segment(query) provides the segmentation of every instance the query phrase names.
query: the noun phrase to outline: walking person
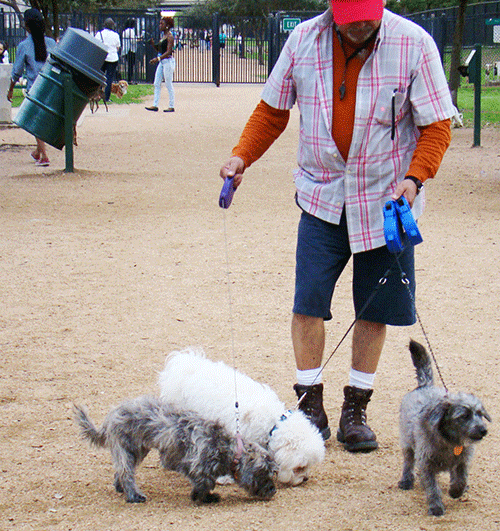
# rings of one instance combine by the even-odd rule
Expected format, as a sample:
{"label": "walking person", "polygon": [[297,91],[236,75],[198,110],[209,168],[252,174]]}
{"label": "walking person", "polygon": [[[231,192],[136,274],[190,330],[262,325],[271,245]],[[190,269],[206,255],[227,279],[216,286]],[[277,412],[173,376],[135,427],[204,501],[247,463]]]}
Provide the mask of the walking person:
{"label": "walking person", "polygon": [[219,35],[219,43],[220,53],[222,57],[226,44],[226,41],[227,37],[224,29],[223,28],[221,32]]}
{"label": "walking person", "polygon": [[136,60],[137,46],[137,40],[135,28],[136,26],[136,20],[130,17],[126,22],[125,28],[122,34],[123,54],[126,60],[127,68],[127,80],[129,84],[134,84],[134,69]]}
{"label": "walking person", "polygon": [[[394,265],[394,257],[385,246],[383,212],[386,201],[404,196],[412,207],[417,219],[423,212],[423,183],[436,174],[451,138],[450,125],[454,110],[436,43],[421,27],[385,9],[385,0],[330,0],[330,9],[322,15],[299,24],[290,35],[262,92],[262,98],[247,123],[232,156],[219,172],[222,178],[233,177],[236,188],[241,184],[244,171],[263,154],[286,127],[291,107],[297,102],[301,117],[297,168],[295,172],[296,202],[301,210],[297,241],[295,295],[291,328],[297,379],[294,389],[301,401],[299,406],[327,439],[331,433],[323,403],[322,363],[325,344],[325,321],[332,318],[331,305],[335,284],[352,256],[353,262],[353,299],[356,318],[352,340],[351,365],[336,437],[350,452],[370,452],[378,447],[376,435],[367,423],[366,410],[372,395],[376,371],[385,341],[387,325],[407,326],[416,322],[413,300],[395,270],[370,302],[371,295],[388,268]],[[399,259],[414,297],[415,284],[413,247],[408,244]]]}
{"label": "walking person", "polygon": [[175,112],[175,96],[173,86],[173,75],[175,68],[175,58],[173,57],[174,43],[174,38],[170,30],[174,27],[174,19],[171,17],[162,17],[159,23],[159,27],[161,35],[160,41],[156,43],[151,38],[151,43],[157,52],[157,57],[152,59],[149,63],[157,65],[154,82],[154,99],[153,106],[146,107],[146,110],[156,112],[159,110],[159,105],[161,93],[161,84],[164,79],[166,85],[169,97],[169,106],[164,112]]}
{"label": "walking person", "polygon": [[110,100],[112,84],[115,81],[117,68],[119,59],[119,52],[121,47],[120,36],[115,30],[116,24],[112,18],[106,18],[103,24],[104,28],[94,36],[98,39],[101,40],[107,49],[108,53],[105,59],[102,69],[106,76],[106,82],[105,95],[104,99],[106,103],[110,103]]}
{"label": "walking person", "polygon": [[[7,95],[7,99],[12,102],[14,87],[24,72],[27,80],[26,90],[28,94],[47,58],[49,52],[55,47],[56,43],[53,39],[45,36],[45,23],[42,14],[37,9],[31,8],[24,12],[24,16],[25,28],[28,34],[27,38],[22,41],[18,46],[16,52],[16,58],[12,70],[10,86]],[[49,166],[50,164],[46,149],[46,145],[44,141],[36,137],[37,148],[30,154],[37,166]]]}

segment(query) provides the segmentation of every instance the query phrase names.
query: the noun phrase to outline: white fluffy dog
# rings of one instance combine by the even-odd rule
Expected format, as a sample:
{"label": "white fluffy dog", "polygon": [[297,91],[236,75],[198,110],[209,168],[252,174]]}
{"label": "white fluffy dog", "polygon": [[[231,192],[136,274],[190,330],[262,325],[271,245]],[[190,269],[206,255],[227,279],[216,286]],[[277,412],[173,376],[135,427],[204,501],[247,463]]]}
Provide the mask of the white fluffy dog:
{"label": "white fluffy dog", "polygon": [[310,468],[323,460],[325,455],[324,441],[318,430],[300,410],[289,411],[270,387],[255,381],[221,361],[215,362],[208,360],[201,349],[188,349],[181,351],[174,351],[167,357],[164,370],[160,374],[159,381],[161,398],[178,407],[195,411],[202,417],[208,420],[222,423],[230,433],[236,434],[237,427],[235,402],[237,394],[240,430],[243,439],[257,443],[267,448],[278,467],[278,482],[295,487],[308,479]]}

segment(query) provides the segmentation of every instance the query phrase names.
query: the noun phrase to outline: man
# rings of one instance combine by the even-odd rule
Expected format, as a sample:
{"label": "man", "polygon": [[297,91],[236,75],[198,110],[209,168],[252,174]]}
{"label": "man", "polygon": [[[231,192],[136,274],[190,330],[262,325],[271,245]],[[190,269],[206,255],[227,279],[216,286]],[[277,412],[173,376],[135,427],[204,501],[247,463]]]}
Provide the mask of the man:
{"label": "man", "polygon": [[134,77],[134,68],[136,59],[137,47],[137,40],[135,28],[136,28],[136,20],[130,17],[126,22],[124,30],[122,34],[123,50],[123,54],[126,58],[127,62],[127,80],[129,84],[135,84]]}
{"label": "man", "polygon": [[103,65],[102,69],[106,76],[106,85],[104,99],[105,103],[110,103],[112,84],[115,80],[119,59],[119,53],[121,46],[120,35],[115,31],[116,24],[112,18],[109,17],[104,20],[103,28],[100,32],[96,33],[95,37],[100,40],[107,49],[108,52]]}
{"label": "man", "polygon": [[[432,38],[417,25],[384,9],[385,0],[331,0],[331,9],[318,17],[298,25],[291,34],[264,88],[261,101],[250,118],[230,159],[221,169],[221,178],[234,176],[235,187],[241,183],[244,170],[264,153],[285,128],[293,105],[297,102],[301,116],[297,169],[295,173],[296,202],[302,210],[298,233],[295,293],[292,323],[292,339],[297,369],[297,383],[294,388],[301,401],[299,406],[319,428],[326,440],[331,434],[323,404],[322,363],[325,340],[324,320],[331,319],[330,307],[335,284],[348,261],[353,255],[353,297],[356,316],[352,342],[352,364],[336,437],[351,452],[375,450],[378,445],[375,434],[366,422],[366,408],[372,394],[376,370],[385,340],[386,325],[412,325],[416,320],[411,299],[396,270],[365,308],[380,279],[395,260],[385,245],[383,226],[383,207],[386,201],[404,196],[412,206],[416,218],[423,212],[422,182],[435,175],[450,141],[450,120],[454,110],[437,48]],[[415,293],[413,247],[408,245],[398,259],[410,282],[410,289]]]}

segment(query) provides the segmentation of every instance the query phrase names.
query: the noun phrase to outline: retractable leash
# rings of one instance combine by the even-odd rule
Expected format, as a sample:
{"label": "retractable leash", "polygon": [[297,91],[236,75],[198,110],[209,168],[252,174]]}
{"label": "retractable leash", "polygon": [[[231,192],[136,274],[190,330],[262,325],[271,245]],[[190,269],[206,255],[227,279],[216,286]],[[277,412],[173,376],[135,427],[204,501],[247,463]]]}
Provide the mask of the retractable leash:
{"label": "retractable leash", "polygon": [[[354,326],[357,320],[359,320],[373,300],[378,292],[381,288],[387,281],[388,276],[391,274],[393,268],[397,261],[394,261],[381,278],[378,282],[374,289],[356,317],[352,322],[332,352],[311,384],[311,386],[314,385],[315,381],[319,378],[326,366],[330,361],[335,354]],[[300,398],[296,405],[296,409],[305,397],[307,393],[306,391]]]}
{"label": "retractable leash", "polygon": [[427,344],[440,379],[446,392],[448,391],[427,334],[417,309],[415,299],[409,286],[410,282],[407,277],[405,272],[402,267],[399,258],[400,254],[408,242],[414,245],[420,244],[423,240],[408,203],[404,197],[401,197],[394,201],[388,201],[384,207],[384,230],[387,246],[390,252],[394,254],[401,276],[401,281],[405,286],[412,304],[419,324]]}
{"label": "retractable leash", "polygon": [[[448,392],[435,356],[417,310],[415,301],[409,285],[410,283],[401,265],[399,258],[407,243],[414,245],[420,244],[423,240],[406,198],[400,197],[399,199],[386,202],[383,212],[384,214],[384,234],[388,250],[395,255],[395,260],[384,274],[356,317],[351,324],[331,354],[323,365],[320,371],[314,381],[319,378],[324,369],[336,352],[354,326],[356,321],[360,319],[382,286],[386,284],[388,276],[391,274],[393,268],[397,263],[401,276],[401,282],[405,285],[414,308],[417,319],[421,328],[444,389]],[[307,393],[304,393],[298,402],[296,407],[298,407]]]}
{"label": "retractable leash", "polygon": [[226,271],[228,295],[229,315],[232,357],[234,372],[235,409],[236,423],[236,437],[238,445],[238,452],[241,456],[243,445],[240,431],[239,412],[239,407],[237,389],[235,349],[234,330],[234,325],[232,309],[232,298],[231,291],[230,274],[227,227],[226,218],[226,210],[230,207],[236,189],[234,187],[234,178],[226,178],[223,185],[219,198],[219,205],[223,210],[224,248],[225,246]]}

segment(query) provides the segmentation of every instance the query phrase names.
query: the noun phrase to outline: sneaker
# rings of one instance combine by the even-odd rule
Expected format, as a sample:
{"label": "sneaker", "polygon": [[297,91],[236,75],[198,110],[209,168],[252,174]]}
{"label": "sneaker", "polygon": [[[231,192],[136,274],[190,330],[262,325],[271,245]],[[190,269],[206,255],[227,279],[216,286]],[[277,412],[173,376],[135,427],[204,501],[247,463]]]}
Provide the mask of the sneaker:
{"label": "sneaker", "polygon": [[146,110],[156,112],[158,111],[158,107],[154,106],[149,106],[151,107],[145,107]]}
{"label": "sneaker", "polygon": [[40,154],[35,151],[31,152],[30,154],[32,158],[35,162],[39,160],[40,158]]}
{"label": "sneaker", "polygon": [[[323,384],[318,384],[311,386],[307,386],[296,384],[293,387],[299,400],[302,398],[298,406],[298,407],[318,429],[324,440],[330,439],[331,431],[328,425],[328,419],[323,406]],[[301,397],[305,394],[304,398]]]}
{"label": "sneaker", "polygon": [[171,107],[166,109],[162,112],[175,112],[175,109]]}
{"label": "sneaker", "polygon": [[50,162],[48,158],[41,158],[37,160],[36,159],[35,165],[38,166],[46,167],[50,165]]}
{"label": "sneaker", "polygon": [[378,448],[375,434],[367,424],[366,409],[367,405],[370,400],[373,390],[365,390],[349,386],[344,387],[344,402],[337,432],[337,440],[344,445],[345,449],[351,452],[369,452]]}

